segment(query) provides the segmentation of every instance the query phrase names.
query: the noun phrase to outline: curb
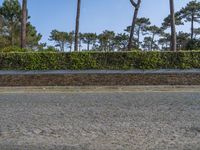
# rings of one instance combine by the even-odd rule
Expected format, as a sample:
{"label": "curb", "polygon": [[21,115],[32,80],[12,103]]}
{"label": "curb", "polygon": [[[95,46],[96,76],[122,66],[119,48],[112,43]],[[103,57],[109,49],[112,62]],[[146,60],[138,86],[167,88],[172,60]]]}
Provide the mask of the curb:
{"label": "curb", "polygon": [[126,93],[135,92],[179,92],[195,92],[200,93],[200,86],[53,86],[55,87],[48,86],[38,87],[34,86],[30,86],[28,87],[0,87],[0,94],[13,93],[114,93],[118,92],[123,93],[128,92]]}

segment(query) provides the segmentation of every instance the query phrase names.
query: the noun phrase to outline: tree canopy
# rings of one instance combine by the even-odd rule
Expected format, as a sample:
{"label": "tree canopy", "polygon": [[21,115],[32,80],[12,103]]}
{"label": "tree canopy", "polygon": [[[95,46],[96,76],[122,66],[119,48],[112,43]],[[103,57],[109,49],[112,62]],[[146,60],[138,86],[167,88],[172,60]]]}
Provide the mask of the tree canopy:
{"label": "tree canopy", "polygon": [[[103,51],[107,52],[114,51],[141,50],[147,51],[160,50],[164,50],[168,51],[171,49],[172,39],[172,33],[169,32],[169,28],[171,27],[172,23],[172,18],[171,14],[165,17],[160,26],[153,24],[149,18],[145,17],[138,17],[138,12],[141,11],[140,7],[144,2],[141,0],[127,0],[127,3],[130,3],[134,11],[133,17],[132,24],[130,19],[130,25],[127,25],[121,33],[116,33],[115,31],[105,30],[100,33],[96,33],[88,32],[84,33],[79,31],[81,12],[81,3],[84,3],[84,1],[77,0],[77,8],[76,27],[74,31],[67,32],[65,31],[60,31],[57,29],[52,30],[49,37],[49,41],[54,44],[54,48],[50,45],[41,42],[42,35],[38,33],[36,27],[31,24],[30,20],[30,14],[25,18],[26,30],[25,40],[26,44],[26,48],[32,50],[44,50],[46,46],[46,48],[51,50],[58,50],[62,52],[67,51]],[[186,31],[178,30],[175,34],[177,42],[176,47],[177,50],[191,50],[200,49],[200,27],[199,29],[200,21],[200,2],[196,0],[191,0],[187,5],[183,7],[178,11],[174,12],[175,26],[177,27],[182,26],[189,24],[191,28],[190,32]],[[23,12],[25,10],[19,2],[18,0],[4,0],[0,8],[0,48],[3,48],[11,46],[20,47],[21,43],[23,20]]]}

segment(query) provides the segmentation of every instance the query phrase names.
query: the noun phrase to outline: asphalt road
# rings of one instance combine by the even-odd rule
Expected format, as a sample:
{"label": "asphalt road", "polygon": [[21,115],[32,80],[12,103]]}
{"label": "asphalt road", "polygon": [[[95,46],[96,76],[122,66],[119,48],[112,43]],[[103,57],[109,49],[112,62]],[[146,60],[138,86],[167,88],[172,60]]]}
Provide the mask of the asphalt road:
{"label": "asphalt road", "polygon": [[84,92],[82,93],[31,93],[27,94],[23,93],[0,93],[0,150],[57,150],[83,150],[163,150],[167,149],[172,150],[200,150],[200,92],[110,92],[98,92],[91,93]]}

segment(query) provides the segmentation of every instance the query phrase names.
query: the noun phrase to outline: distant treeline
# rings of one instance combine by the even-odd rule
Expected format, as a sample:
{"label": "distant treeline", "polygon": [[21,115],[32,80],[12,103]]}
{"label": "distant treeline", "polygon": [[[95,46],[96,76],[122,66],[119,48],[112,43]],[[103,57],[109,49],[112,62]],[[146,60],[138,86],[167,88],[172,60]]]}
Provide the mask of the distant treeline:
{"label": "distant treeline", "polygon": [[30,16],[28,15],[27,6],[27,0],[22,0],[22,7],[18,0],[4,0],[0,8],[0,49],[8,50],[10,49],[6,47],[19,47],[37,51],[38,50],[61,51],[101,51],[105,52],[120,51],[128,51],[131,46],[131,50],[142,50],[147,51],[160,50],[165,51],[174,50],[171,45],[176,42],[176,49],[179,50],[196,50],[200,49],[200,2],[196,0],[191,1],[184,7],[174,13],[175,22],[176,26],[182,26],[190,23],[191,28],[190,32],[182,31],[178,31],[174,37],[175,39],[172,38],[173,29],[171,33],[169,32],[170,26],[172,28],[173,19],[173,14],[171,14],[164,19],[161,26],[156,26],[152,24],[149,18],[141,17],[143,18],[138,18],[136,13],[139,9],[142,0],[138,0],[137,3],[133,0],[130,0],[135,12],[132,25],[125,28],[122,33],[115,33],[114,31],[110,31],[106,30],[99,34],[95,33],[79,33],[79,27],[80,9],[81,1],[77,0],[77,11],[76,26],[75,31],[69,32],[59,31],[55,29],[50,34],[49,40],[54,42],[56,46],[49,46],[45,43],[40,43],[42,35],[38,33],[36,29],[29,21]]}

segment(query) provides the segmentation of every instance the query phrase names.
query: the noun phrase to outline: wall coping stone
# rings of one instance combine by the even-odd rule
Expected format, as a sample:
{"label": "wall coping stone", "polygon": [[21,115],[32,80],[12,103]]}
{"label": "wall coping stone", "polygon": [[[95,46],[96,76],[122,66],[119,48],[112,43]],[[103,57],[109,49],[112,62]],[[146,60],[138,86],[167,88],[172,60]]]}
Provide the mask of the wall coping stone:
{"label": "wall coping stone", "polygon": [[159,70],[55,70],[41,71],[37,70],[33,71],[14,71],[16,70],[5,71],[1,70],[0,73],[0,75],[63,75],[67,74],[71,75],[76,74],[200,74],[200,69],[191,69],[187,70],[175,69],[163,69]]}

